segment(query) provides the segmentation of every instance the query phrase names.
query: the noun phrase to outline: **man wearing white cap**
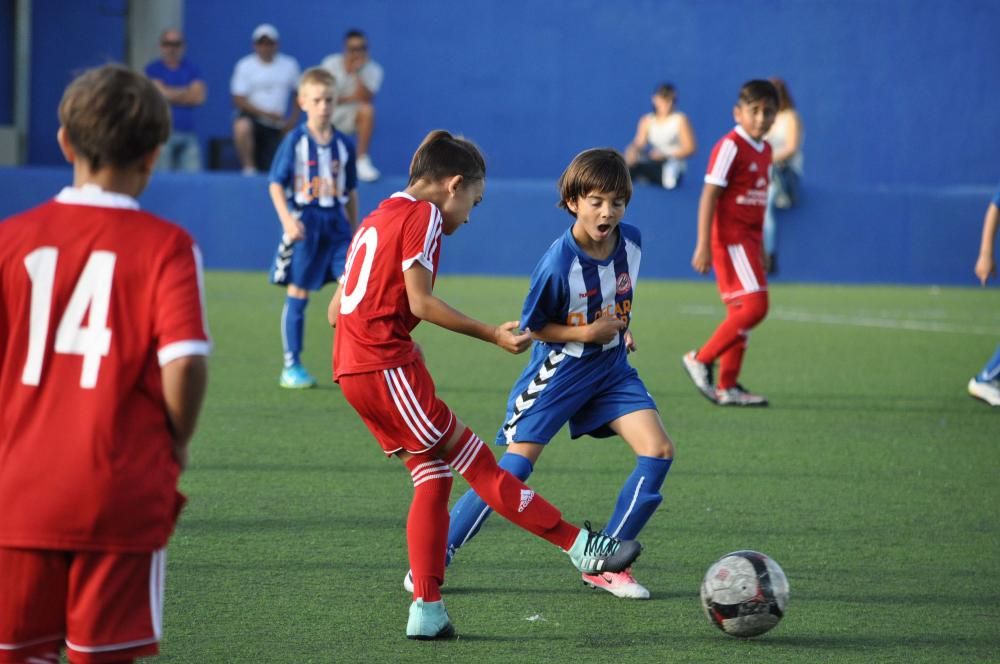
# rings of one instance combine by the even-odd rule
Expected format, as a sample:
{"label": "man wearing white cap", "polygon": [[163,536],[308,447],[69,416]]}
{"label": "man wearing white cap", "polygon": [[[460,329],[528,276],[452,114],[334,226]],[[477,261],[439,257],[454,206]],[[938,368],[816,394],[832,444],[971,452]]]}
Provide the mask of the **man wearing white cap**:
{"label": "man wearing white cap", "polygon": [[254,53],[243,57],[237,63],[232,76],[230,87],[234,105],[237,111],[233,127],[234,143],[245,175],[269,170],[270,163],[283,135],[297,123],[299,112],[298,104],[289,104],[289,100],[296,91],[300,68],[296,58],[278,52],[279,33],[273,25],[265,23],[257,26],[252,33]]}

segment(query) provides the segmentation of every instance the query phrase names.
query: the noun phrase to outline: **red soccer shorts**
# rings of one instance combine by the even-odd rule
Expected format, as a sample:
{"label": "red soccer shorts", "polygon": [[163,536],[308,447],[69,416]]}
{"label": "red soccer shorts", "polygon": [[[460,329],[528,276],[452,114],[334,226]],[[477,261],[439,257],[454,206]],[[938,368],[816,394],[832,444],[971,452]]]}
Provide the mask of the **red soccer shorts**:
{"label": "red soccer shorts", "polygon": [[751,293],[767,290],[767,282],[761,254],[762,246],[760,242],[746,240],[733,244],[713,244],[712,250],[713,266],[722,301],[726,302]]}
{"label": "red soccer shorts", "polygon": [[414,454],[424,453],[451,435],[456,425],[456,418],[448,406],[436,396],[434,383],[423,362],[417,361],[404,366],[364,373],[343,375],[338,379],[344,396],[361,417],[387,455],[391,455],[401,450]]}
{"label": "red soccer shorts", "polygon": [[165,550],[149,553],[74,552],[4,548],[0,547],[0,577],[4,583],[0,595],[0,662],[58,661],[58,653],[65,643],[70,661],[76,663],[97,663],[157,655],[162,626]]}

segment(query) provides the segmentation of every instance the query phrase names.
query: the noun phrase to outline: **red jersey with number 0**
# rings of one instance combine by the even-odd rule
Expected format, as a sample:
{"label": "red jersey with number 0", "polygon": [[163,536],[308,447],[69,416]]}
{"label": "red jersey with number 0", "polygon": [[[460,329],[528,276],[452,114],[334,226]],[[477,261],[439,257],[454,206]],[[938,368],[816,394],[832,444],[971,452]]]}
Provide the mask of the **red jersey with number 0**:
{"label": "red jersey with number 0", "polygon": [[334,377],[403,366],[417,359],[419,354],[409,333],[420,321],[410,310],[403,273],[416,262],[437,275],[442,229],[441,213],[432,203],[415,199],[408,194],[399,192],[382,202],[362,223],[356,232],[349,251],[342,286],[340,309],[337,319],[333,353]]}
{"label": "red jersey with number 0", "polygon": [[139,210],[133,198],[88,187],[64,189],[55,200],[0,222],[0,546],[66,550],[153,551],[166,545],[184,498],[176,491],[179,468],[173,457],[159,367],[179,357],[208,354],[210,343],[204,320],[200,255],[191,237],[182,228]]}
{"label": "red jersey with number 0", "polygon": [[725,188],[717,202],[712,227],[712,241],[718,246],[738,243],[748,240],[760,242],[766,205],[772,154],[771,146],[765,141],[755,141],[738,125],[716,144],[711,153],[704,182]]}

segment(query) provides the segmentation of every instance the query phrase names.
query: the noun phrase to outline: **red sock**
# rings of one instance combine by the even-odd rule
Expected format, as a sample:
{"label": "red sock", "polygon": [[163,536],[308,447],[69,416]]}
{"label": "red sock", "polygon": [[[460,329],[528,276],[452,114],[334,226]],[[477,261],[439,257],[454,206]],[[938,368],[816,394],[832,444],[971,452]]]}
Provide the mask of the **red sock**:
{"label": "red sock", "polygon": [[747,346],[748,335],[742,334],[738,338],[719,358],[719,377],[716,385],[721,389],[728,389],[736,385],[738,376],[742,365],[743,356]]}
{"label": "red sock", "polygon": [[765,290],[737,298],[727,303],[727,316],[710,338],[698,351],[696,358],[699,362],[710,364],[721,357],[720,374],[717,384],[720,388],[727,389],[734,386],[739,373],[746,345],[747,333],[764,319],[768,310],[768,295]]}
{"label": "red sock", "polygon": [[459,442],[448,454],[445,461],[465,478],[482,500],[500,515],[528,531],[541,537],[565,550],[569,551],[581,530],[562,519],[559,510],[542,498],[517,478],[498,466],[493,455],[483,442],[470,429],[466,429]]}
{"label": "red sock", "polygon": [[414,492],[407,523],[407,539],[414,590],[413,595],[414,599],[422,598],[428,602],[440,601],[441,597],[440,587],[444,580],[447,539],[449,524],[448,502],[452,485],[452,474],[446,462],[425,455],[410,457],[405,463],[413,478]]}

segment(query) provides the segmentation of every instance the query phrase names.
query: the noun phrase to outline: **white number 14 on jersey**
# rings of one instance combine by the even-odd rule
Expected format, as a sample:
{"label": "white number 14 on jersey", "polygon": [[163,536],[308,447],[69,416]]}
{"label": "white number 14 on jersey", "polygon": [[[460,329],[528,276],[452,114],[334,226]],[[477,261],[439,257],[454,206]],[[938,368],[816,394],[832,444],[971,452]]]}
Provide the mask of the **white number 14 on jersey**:
{"label": "white number 14 on jersey", "polygon": [[[80,382],[82,388],[92,389],[96,386],[101,360],[110,352],[111,332],[107,325],[112,282],[116,258],[115,252],[93,251],[90,256],[76,284],[56,332],[54,348],[55,353],[83,355],[83,363]],[[29,337],[28,352],[22,375],[22,383],[37,386],[40,382],[48,336],[58,253],[55,247],[40,247],[25,257],[24,264],[32,284],[30,307]],[[87,328],[82,323],[89,310]]]}

